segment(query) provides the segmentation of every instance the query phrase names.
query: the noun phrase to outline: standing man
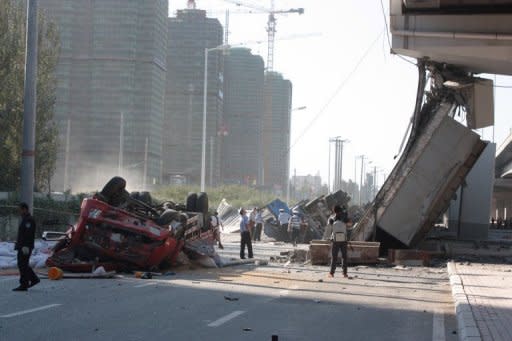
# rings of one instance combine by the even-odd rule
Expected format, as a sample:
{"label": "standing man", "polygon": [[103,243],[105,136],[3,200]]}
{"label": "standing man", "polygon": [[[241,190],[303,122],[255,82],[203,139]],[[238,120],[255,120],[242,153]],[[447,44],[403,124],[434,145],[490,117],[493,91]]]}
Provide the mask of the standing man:
{"label": "standing man", "polygon": [[221,235],[220,227],[221,227],[223,231],[223,224],[221,220],[218,216],[218,212],[214,210],[214,212],[210,219],[210,224],[214,232],[215,239],[218,243],[218,247],[221,249],[224,249],[223,244],[222,246],[221,240],[220,233]]}
{"label": "standing man", "polygon": [[278,220],[281,227],[281,232],[284,233],[288,233],[288,227],[289,221],[291,217],[289,213],[285,212],[285,210],[281,208],[279,211]]}
{"label": "standing man", "polygon": [[261,208],[256,208],[255,220],[255,224],[256,224],[254,229],[253,240],[256,241],[261,241],[261,234],[263,225],[262,210]]}
{"label": "standing man", "polygon": [[291,234],[291,241],[295,247],[297,244],[302,223],[302,220],[297,210],[293,210],[292,213],[293,214],[289,221],[288,228],[288,230]]}
{"label": "standing man", "polygon": [[335,216],[331,225],[328,226],[328,230],[332,229],[330,240],[332,241],[332,252],[331,265],[329,275],[329,277],[333,277],[335,272],[338,254],[341,249],[342,259],[343,277],[348,278],[347,269],[347,223],[349,222],[348,217],[346,211],[341,206],[337,205],[334,208]]}
{"label": "standing man", "polygon": [[251,235],[251,239],[254,235],[255,231],[255,226],[256,224],[255,219],[257,211],[257,207],[254,207],[250,213],[249,216],[249,230]]}
{"label": "standing man", "polygon": [[247,216],[246,217],[246,212],[244,208],[241,208],[239,214],[240,212],[241,217],[240,222],[241,244],[240,245],[240,257],[241,259],[245,259],[245,247],[247,244],[248,254],[249,258],[253,258],[253,252],[252,248],[251,235],[249,229],[249,220]]}
{"label": "standing man", "polygon": [[20,274],[20,285],[12,291],[27,291],[29,287],[39,284],[40,280],[29,265],[29,260],[34,246],[34,242],[36,226],[35,222],[29,211],[29,206],[25,203],[21,203],[19,206],[21,221],[18,230],[17,240],[15,245],[15,249],[17,251],[17,263]]}

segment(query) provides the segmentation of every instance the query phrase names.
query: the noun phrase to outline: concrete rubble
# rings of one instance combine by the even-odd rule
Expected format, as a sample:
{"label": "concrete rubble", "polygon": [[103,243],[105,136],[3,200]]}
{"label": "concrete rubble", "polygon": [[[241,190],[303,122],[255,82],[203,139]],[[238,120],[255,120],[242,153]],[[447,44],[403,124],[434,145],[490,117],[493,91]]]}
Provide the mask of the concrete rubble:
{"label": "concrete rubble", "polygon": [[416,107],[411,122],[411,131],[408,141],[393,170],[378,193],[375,199],[353,231],[352,240],[368,240],[375,238],[385,243],[387,247],[416,247],[427,235],[441,215],[446,211],[453,196],[486,146],[486,142],[482,141],[476,133],[456,120],[457,111],[461,108],[472,115],[478,114],[473,111],[468,99],[472,98],[471,87],[450,87],[449,84],[473,84],[477,79],[460,70],[444,65],[418,61],[419,79]]}

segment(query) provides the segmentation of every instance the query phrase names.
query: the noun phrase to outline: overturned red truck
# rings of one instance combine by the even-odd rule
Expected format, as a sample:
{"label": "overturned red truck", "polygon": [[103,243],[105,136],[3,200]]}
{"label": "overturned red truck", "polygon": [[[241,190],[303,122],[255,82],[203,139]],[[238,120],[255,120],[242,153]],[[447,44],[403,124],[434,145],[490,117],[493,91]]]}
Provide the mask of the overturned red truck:
{"label": "overturned red truck", "polygon": [[[126,182],[122,177],[114,177],[104,187],[101,192],[97,193],[91,198],[84,199],[81,206],[79,220],[67,232],[59,234],[59,240],[47,262],[47,266],[55,266],[67,271],[78,272],[89,272],[96,267],[102,266],[108,271],[126,271],[138,269],[155,271],[173,266],[181,250],[189,257],[214,256],[215,231],[210,228],[210,217],[208,213],[208,198],[205,192],[189,194],[185,204],[177,204],[169,201],[155,206],[147,192],[140,192],[127,193]],[[42,237],[48,239],[52,232],[46,232]]]}

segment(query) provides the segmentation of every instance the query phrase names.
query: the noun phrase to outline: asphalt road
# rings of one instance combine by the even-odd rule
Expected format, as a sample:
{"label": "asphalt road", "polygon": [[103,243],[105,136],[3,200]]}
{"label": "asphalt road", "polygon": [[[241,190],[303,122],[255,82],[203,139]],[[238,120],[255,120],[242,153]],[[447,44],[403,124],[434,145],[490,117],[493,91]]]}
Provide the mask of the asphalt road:
{"label": "asphalt road", "polygon": [[[89,280],[67,279],[56,281],[45,280],[25,294],[10,291],[17,283],[17,278],[0,276],[0,340],[253,340],[270,340],[273,334],[280,340],[457,340],[457,336],[452,333],[456,328],[448,278],[444,268],[412,268],[401,270],[385,267],[357,267],[348,268],[352,279],[344,279],[338,275],[333,280],[326,277],[327,267],[293,265],[289,267],[272,263],[267,266],[244,265],[220,269],[180,269],[173,275],[146,280],[126,276],[118,279]],[[255,256],[275,254],[290,246],[261,243],[255,245]],[[238,251],[236,242],[225,242],[224,256],[236,255]]]}

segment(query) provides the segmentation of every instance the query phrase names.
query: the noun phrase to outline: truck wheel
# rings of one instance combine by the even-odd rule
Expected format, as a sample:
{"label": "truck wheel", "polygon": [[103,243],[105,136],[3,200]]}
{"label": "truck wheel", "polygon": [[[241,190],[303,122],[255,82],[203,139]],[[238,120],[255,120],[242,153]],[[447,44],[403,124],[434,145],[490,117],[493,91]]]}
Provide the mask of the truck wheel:
{"label": "truck wheel", "polygon": [[170,201],[166,201],[160,206],[165,210],[169,209],[173,209],[177,206],[176,205],[174,202]]}
{"label": "truck wheel", "polygon": [[209,205],[208,196],[206,192],[199,192],[197,196],[196,211],[199,212],[203,213],[203,215],[206,215],[208,211]]}
{"label": "truck wheel", "polygon": [[130,194],[130,198],[136,200],[140,201],[140,192],[136,192],[138,191],[134,192],[131,192]]}
{"label": "truck wheel", "polygon": [[125,190],[126,186],[126,180],[120,177],[116,176],[109,180],[100,193],[109,201],[110,201],[111,197],[114,196],[118,195]]}
{"label": "truck wheel", "polygon": [[149,192],[145,191],[141,192],[140,193],[140,198],[139,200],[146,204],[150,206],[152,205],[152,198]]}
{"label": "truck wheel", "polygon": [[186,200],[186,211],[191,212],[196,212],[197,198],[198,200],[197,194],[195,193],[189,193]]}
{"label": "truck wheel", "polygon": [[118,207],[126,203],[127,200],[129,199],[130,195],[127,191],[123,189],[117,193],[114,194],[110,196],[107,203],[112,206],[117,207]]}
{"label": "truck wheel", "polygon": [[165,226],[170,224],[172,220],[177,220],[179,217],[179,212],[176,211],[171,209],[167,209],[161,214],[159,218],[155,221],[158,225]]}

